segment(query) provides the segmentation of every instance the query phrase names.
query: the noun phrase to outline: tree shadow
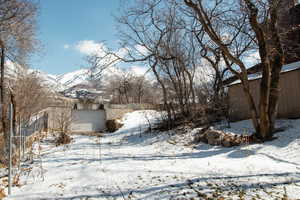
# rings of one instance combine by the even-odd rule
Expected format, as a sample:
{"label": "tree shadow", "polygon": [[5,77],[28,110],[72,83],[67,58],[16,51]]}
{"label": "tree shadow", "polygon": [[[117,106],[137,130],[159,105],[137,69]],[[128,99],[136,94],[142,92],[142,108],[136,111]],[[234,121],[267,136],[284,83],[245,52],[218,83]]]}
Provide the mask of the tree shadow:
{"label": "tree shadow", "polygon": [[[234,183],[236,189],[240,191],[245,190],[259,190],[272,189],[276,186],[282,186],[290,184],[295,184],[300,183],[300,173],[271,173],[269,174],[253,174],[238,176],[211,176],[203,177],[199,178],[189,179],[183,182],[172,184],[161,185],[155,186],[150,186],[145,188],[137,189],[128,189],[123,191],[114,189],[115,190],[109,193],[99,192],[99,194],[93,194],[91,195],[87,194],[83,194],[71,196],[59,197],[54,199],[65,200],[81,199],[98,198],[119,198],[128,197],[131,193],[140,196],[134,199],[160,199],[163,192],[167,191],[169,195],[172,195],[172,192],[188,189],[190,184],[205,183],[210,183],[214,181],[222,181],[225,183],[217,186],[220,191],[232,191],[233,189],[230,183]],[[274,178],[285,178],[290,177],[289,181],[282,181],[278,180],[273,182],[260,182],[258,179],[262,177],[268,177],[273,180],[277,180]],[[212,186],[206,185],[201,185],[201,190],[212,189]],[[243,181],[239,182],[240,179],[247,180],[252,179],[257,181],[249,183],[248,181]],[[49,200],[54,198],[43,197],[44,200]],[[111,189],[112,190],[118,186],[114,184]],[[167,197],[172,197],[170,196],[164,196]],[[26,196],[23,197],[26,198]]]}

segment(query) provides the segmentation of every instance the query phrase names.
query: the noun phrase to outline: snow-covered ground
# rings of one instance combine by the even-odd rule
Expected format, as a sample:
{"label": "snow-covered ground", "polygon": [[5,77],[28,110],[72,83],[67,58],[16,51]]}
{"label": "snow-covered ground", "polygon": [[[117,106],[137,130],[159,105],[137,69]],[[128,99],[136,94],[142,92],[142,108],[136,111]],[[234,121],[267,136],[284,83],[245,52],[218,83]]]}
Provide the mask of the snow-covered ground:
{"label": "snow-covered ground", "polygon": [[[142,133],[148,126],[148,119],[158,115],[153,111],[136,111],[125,116],[124,125],[120,130],[112,134],[108,134],[101,138],[89,136],[74,136],[74,142],[67,146],[54,147],[52,143],[41,143],[41,156],[36,156],[34,164],[28,166],[20,176],[20,187],[14,187],[12,191],[13,195],[6,199],[28,200],[41,199],[153,199],[210,199],[249,199],[281,199],[286,195],[291,199],[300,198],[300,120],[292,120],[280,121],[280,125],[285,127],[286,131],[277,134],[278,139],[267,143],[231,148],[214,147],[204,144],[195,146],[173,145],[170,141],[170,136],[166,133]],[[232,124],[231,132],[248,133],[251,128],[249,120]]]}

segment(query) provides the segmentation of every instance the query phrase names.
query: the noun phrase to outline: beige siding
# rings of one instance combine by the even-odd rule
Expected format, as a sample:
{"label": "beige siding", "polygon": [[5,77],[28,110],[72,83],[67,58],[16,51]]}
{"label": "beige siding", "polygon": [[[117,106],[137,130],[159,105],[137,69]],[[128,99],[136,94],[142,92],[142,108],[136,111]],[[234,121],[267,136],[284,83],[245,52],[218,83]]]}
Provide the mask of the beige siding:
{"label": "beige siding", "polygon": [[[282,73],[280,83],[281,92],[279,101],[278,114],[278,118],[300,118],[300,69],[292,71]],[[235,84],[228,88],[230,108],[230,119],[233,121],[241,120],[250,118],[250,114],[248,105],[246,100],[245,95],[242,89],[241,84]],[[251,93],[253,96],[257,107],[259,102],[259,97],[260,79],[250,81]]]}
{"label": "beige siding", "polygon": [[300,70],[294,70],[296,71],[286,72],[288,73],[283,73],[281,77],[281,93],[279,103],[279,107],[278,114],[280,118],[299,118],[300,116]]}

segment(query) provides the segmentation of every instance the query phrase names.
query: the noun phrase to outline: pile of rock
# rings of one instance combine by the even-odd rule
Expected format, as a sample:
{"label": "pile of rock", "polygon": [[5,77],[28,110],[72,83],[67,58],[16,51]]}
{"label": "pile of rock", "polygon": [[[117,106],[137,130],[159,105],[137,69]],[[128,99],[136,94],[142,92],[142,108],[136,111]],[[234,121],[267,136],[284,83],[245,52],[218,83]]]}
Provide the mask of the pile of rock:
{"label": "pile of rock", "polygon": [[252,136],[241,135],[237,135],[232,133],[224,132],[225,131],[216,130],[210,127],[209,127],[199,130],[194,136],[194,143],[198,143],[201,142],[212,145],[228,147],[237,146],[244,144],[248,144],[253,142]]}

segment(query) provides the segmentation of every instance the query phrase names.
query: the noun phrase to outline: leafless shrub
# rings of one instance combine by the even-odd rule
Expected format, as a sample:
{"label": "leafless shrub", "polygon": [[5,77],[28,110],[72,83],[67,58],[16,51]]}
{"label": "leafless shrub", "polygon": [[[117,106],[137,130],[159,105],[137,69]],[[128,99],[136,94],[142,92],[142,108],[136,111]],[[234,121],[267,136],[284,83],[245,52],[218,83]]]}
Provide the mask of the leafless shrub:
{"label": "leafless shrub", "polygon": [[55,140],[55,142],[56,146],[63,145],[71,143],[72,139],[69,135],[63,132],[59,132],[61,133],[58,133],[58,136]]}
{"label": "leafless shrub", "polygon": [[71,124],[73,119],[72,118],[72,114],[70,109],[66,108],[61,108],[56,114],[55,121],[56,127],[56,131],[60,133],[64,133],[66,134],[70,132]]}

